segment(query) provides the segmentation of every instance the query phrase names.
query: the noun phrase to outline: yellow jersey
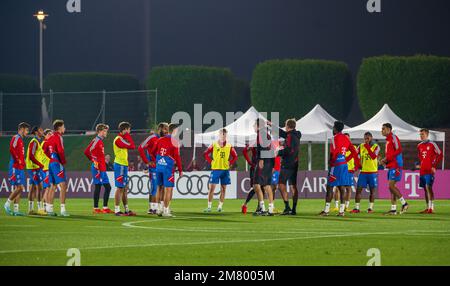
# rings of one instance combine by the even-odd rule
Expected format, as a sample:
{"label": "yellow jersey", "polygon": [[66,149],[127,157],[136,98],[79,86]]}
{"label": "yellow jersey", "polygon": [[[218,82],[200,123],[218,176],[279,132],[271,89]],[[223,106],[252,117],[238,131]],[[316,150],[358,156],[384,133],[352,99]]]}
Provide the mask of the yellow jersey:
{"label": "yellow jersey", "polygon": [[[25,161],[26,165],[26,169],[31,170],[39,169],[41,167],[40,166],[36,164],[31,160],[30,156],[30,152],[34,153],[34,157],[42,164],[43,161],[46,156],[43,151],[42,146],[38,139],[36,137],[32,138],[28,146],[27,151],[26,159]],[[32,143],[33,145],[33,150],[30,150],[30,147]]]}
{"label": "yellow jersey", "polygon": [[370,148],[373,153],[377,156],[373,160],[366,148],[364,143],[363,143],[359,145],[358,150],[360,155],[361,165],[361,172],[366,173],[376,173],[378,170],[378,156],[380,149],[380,148],[377,144],[373,144]]}
{"label": "yellow jersey", "polygon": [[229,161],[230,153],[232,148],[231,144],[228,143],[222,147],[217,143],[219,142],[214,142],[212,145],[212,156],[211,169],[214,170],[229,170],[230,166],[229,165]]}
{"label": "yellow jersey", "polygon": [[[129,139],[126,139],[123,137],[127,135],[122,136],[118,135],[119,136],[116,136],[113,142],[113,147],[115,158],[113,162],[124,166],[128,166],[128,149],[134,149],[134,143],[131,138],[132,137],[128,135]],[[123,146],[121,147],[117,146],[119,145]],[[125,147],[129,146],[129,148]]]}
{"label": "yellow jersey", "polygon": [[40,147],[42,151],[42,156],[41,161],[38,157],[38,159],[44,166],[43,171],[47,171],[49,168],[50,159],[45,153],[43,150],[43,146],[46,141],[44,140],[40,143]]}
{"label": "yellow jersey", "polygon": [[[350,172],[354,172],[355,170],[355,165],[354,158],[353,158],[347,162],[348,170]],[[346,154],[346,158],[350,156],[351,156],[351,151],[347,151]],[[357,148],[356,146],[353,147]]]}

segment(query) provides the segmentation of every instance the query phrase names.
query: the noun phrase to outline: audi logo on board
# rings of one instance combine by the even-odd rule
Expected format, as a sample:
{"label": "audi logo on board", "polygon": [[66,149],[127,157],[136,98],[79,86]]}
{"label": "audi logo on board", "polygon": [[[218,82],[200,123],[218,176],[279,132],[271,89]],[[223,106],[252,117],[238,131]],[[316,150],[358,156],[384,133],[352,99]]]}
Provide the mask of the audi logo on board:
{"label": "audi logo on board", "polygon": [[[208,195],[209,183],[209,175],[183,174],[183,176],[179,177],[176,182],[176,190],[182,195]],[[216,195],[220,193],[220,187],[217,187],[214,193]]]}
{"label": "audi logo on board", "polygon": [[[175,186],[177,191],[180,195],[208,195],[209,185],[209,175],[183,174],[183,176],[177,178]],[[151,181],[149,175],[130,175],[128,183],[128,190],[129,194],[136,195],[148,195],[151,188]],[[214,193],[216,195],[220,194],[220,186],[217,187]]]}
{"label": "audi logo on board", "polygon": [[[147,175],[130,175],[129,178],[128,187],[128,191],[130,194],[137,195],[139,194],[148,195],[151,187],[151,181],[149,176]],[[144,181],[146,181],[146,185]]]}

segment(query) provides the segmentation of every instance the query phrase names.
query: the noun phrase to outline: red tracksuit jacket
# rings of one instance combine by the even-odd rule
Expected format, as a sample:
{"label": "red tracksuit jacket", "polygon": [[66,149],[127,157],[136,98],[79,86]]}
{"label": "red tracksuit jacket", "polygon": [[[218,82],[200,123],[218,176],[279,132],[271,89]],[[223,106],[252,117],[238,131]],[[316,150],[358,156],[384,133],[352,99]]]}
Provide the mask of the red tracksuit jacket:
{"label": "red tracksuit jacket", "polygon": [[50,137],[44,144],[44,151],[46,155],[50,158],[50,163],[55,162],[61,163],[62,165],[66,164],[63,141],[62,135],[58,132],[54,132]]}
{"label": "red tracksuit jacket", "polygon": [[13,162],[13,168],[17,169],[22,170],[25,168],[25,156],[24,151],[25,153],[24,147],[24,143],[22,137],[18,134],[14,136],[13,136],[10,142],[9,151],[10,151],[11,159]]}
{"label": "red tracksuit jacket", "polygon": [[96,167],[99,171],[104,172],[106,171],[106,167],[105,156],[103,138],[99,137],[101,136],[96,136],[90,143],[84,151],[84,153],[88,159],[94,163]]}
{"label": "red tracksuit jacket", "polygon": [[420,164],[420,175],[433,174],[432,168],[437,168],[438,165],[443,158],[443,154],[439,148],[436,143],[429,140],[427,140],[419,143],[417,147]]}

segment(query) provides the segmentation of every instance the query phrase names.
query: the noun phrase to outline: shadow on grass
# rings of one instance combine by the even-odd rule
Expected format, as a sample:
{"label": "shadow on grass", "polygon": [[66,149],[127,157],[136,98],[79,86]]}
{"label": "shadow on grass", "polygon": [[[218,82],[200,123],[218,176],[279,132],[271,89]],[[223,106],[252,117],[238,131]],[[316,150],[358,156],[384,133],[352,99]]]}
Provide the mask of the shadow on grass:
{"label": "shadow on grass", "polygon": [[118,220],[111,219],[107,219],[100,217],[96,216],[82,215],[70,215],[69,217],[55,216],[27,216],[27,217],[35,219],[51,220],[60,221],[66,220],[75,221],[99,221],[114,222]]}

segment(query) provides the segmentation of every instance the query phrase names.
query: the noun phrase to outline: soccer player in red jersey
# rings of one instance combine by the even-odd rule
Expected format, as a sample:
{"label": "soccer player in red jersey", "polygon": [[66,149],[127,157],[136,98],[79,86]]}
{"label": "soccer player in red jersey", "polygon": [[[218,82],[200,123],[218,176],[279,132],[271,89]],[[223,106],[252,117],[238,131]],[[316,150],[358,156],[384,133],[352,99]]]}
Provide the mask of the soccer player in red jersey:
{"label": "soccer player in red jersey", "polygon": [[409,207],[409,205],[403,197],[399,189],[397,188],[396,183],[400,181],[402,176],[403,163],[402,148],[400,141],[396,135],[392,131],[392,125],[389,123],[383,123],[381,134],[386,137],[385,157],[380,162],[388,168],[388,173],[389,189],[391,193],[391,210],[385,213],[387,215],[397,215],[397,199],[399,199],[402,205],[400,214],[406,212]]}
{"label": "soccer player in red jersey", "polygon": [[66,129],[65,128],[64,121],[58,119],[53,122],[54,131],[48,140],[44,144],[43,148],[46,155],[50,158],[49,171],[49,178],[51,185],[50,189],[47,194],[46,211],[49,216],[55,216],[53,209],[54,194],[58,185],[60,189],[60,216],[69,216],[65,208],[66,194],[67,190],[66,175],[64,166],[66,163],[63,141],[63,135]]}
{"label": "soccer player in red jersey", "polygon": [[45,144],[49,139],[51,136],[53,132],[51,129],[45,129],[44,132],[44,139],[41,144],[42,146],[42,150],[44,153],[42,160],[43,158],[43,163],[44,167],[41,171],[42,182],[43,194],[43,209],[42,211],[38,211],[38,214],[43,215],[47,215],[46,211],[47,207],[46,208],[47,202],[47,198],[50,186],[49,169],[50,158],[46,155],[44,148]]}
{"label": "soccer player in red jersey", "polygon": [[[90,143],[87,147],[84,152],[85,156],[92,162],[91,169],[92,174],[93,178],[93,183],[95,187],[94,192],[94,207],[93,212],[98,214],[99,213],[112,213],[108,206],[108,202],[110,194],[111,188],[110,182],[106,172],[106,165],[105,158],[104,145],[103,140],[107,137],[109,126],[105,124],[101,123],[96,126],[97,135]],[[102,185],[104,187],[103,208],[99,210],[99,201],[101,189]]]}
{"label": "soccer player in red jersey", "polygon": [[[249,171],[250,173],[250,190],[244,203],[241,208],[241,212],[244,214],[248,213],[247,212],[247,206],[249,202],[253,197],[255,193],[254,186],[254,174],[257,162],[256,149],[253,145],[248,144],[244,147],[243,151],[243,155],[245,159],[250,167]],[[250,159],[249,153],[251,153],[251,157]]]}
{"label": "soccer player in red jersey", "polygon": [[330,149],[329,172],[327,180],[327,188],[325,209],[318,215],[325,216],[329,215],[331,201],[333,197],[333,188],[337,187],[340,194],[340,207],[338,216],[344,216],[345,208],[345,195],[346,187],[350,185],[348,172],[348,168],[346,155],[347,151],[350,151],[356,164],[358,164],[358,154],[351,142],[342,132],[344,125],[341,121],[335,121],[333,128],[333,132],[334,136],[331,140],[332,144]]}
{"label": "soccer player in red jersey", "polygon": [[427,208],[420,213],[431,214],[434,212],[434,195],[432,187],[434,182],[434,176],[438,165],[443,158],[443,154],[435,142],[429,140],[429,130],[425,128],[420,130],[420,138],[422,141],[418,144],[417,148],[420,165],[420,187],[424,188],[425,192],[425,197]]}
{"label": "soccer player in red jersey", "polygon": [[172,198],[172,194],[175,181],[174,179],[175,165],[177,166],[180,178],[182,175],[182,167],[179,149],[179,144],[175,137],[178,131],[178,124],[171,123],[169,126],[169,134],[159,138],[151,152],[156,160],[156,172],[157,184],[164,186],[164,204],[162,213],[158,212],[158,215],[161,215],[165,217],[172,217],[170,210],[170,203]]}
{"label": "soccer player in red jersey", "polygon": [[148,169],[149,177],[151,184],[151,188],[149,191],[149,207],[148,214],[156,214],[158,207],[159,197],[163,190],[163,186],[158,186],[156,178],[155,160],[152,156],[151,152],[158,139],[166,135],[168,131],[168,124],[163,122],[158,124],[157,132],[153,132],[139,145],[138,149],[140,156],[145,164],[146,164]]}
{"label": "soccer player in red jersey", "polygon": [[[4,205],[5,212],[9,215],[22,216],[23,214],[19,212],[19,206],[20,196],[24,188],[26,182],[25,171],[24,173],[25,165],[25,155],[24,144],[23,139],[28,135],[30,127],[28,123],[23,122],[18,125],[18,134],[14,135],[11,140],[9,148],[10,154],[10,161],[9,166],[8,179],[12,187],[12,192]],[[14,210],[11,210],[11,203],[14,203]]]}

